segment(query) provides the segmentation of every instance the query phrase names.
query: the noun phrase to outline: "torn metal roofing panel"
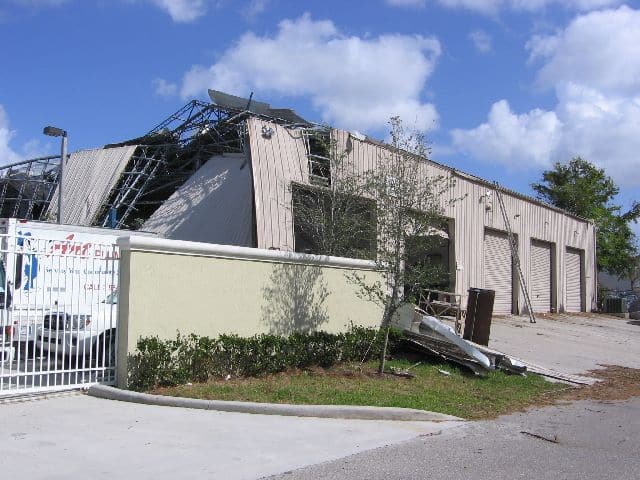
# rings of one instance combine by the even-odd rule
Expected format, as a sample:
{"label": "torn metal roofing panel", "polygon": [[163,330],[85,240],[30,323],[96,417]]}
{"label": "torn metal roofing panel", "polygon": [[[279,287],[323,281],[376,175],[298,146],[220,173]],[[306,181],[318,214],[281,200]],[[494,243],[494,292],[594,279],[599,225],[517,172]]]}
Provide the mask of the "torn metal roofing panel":
{"label": "torn metal roofing panel", "polygon": [[287,108],[271,108],[270,104],[263,102],[259,102],[250,98],[245,98],[232,95],[218,91],[209,89],[208,92],[213,103],[219,107],[243,112],[248,111],[260,115],[282,120],[294,124],[308,124],[308,122],[297,114],[294,110]]}
{"label": "torn metal roofing panel", "polygon": [[[84,150],[72,153],[69,157],[64,170],[64,202],[63,223],[78,225],[92,225],[94,220],[107,198],[110,192],[114,188],[130,159],[138,146],[132,145],[128,146],[106,149]],[[52,218],[56,216],[58,201],[58,189],[57,186],[49,204],[46,216]]]}
{"label": "torn metal roofing panel", "polygon": [[169,239],[184,240],[249,247],[254,246],[253,233],[253,212],[251,168],[244,154],[235,154],[231,153],[212,157],[157,209],[143,225],[142,230],[154,232]]}
{"label": "torn metal roofing panel", "polygon": [[241,111],[249,111],[260,114],[268,115],[270,110],[270,106],[268,103],[255,101],[256,100],[241,97],[225,93],[220,91],[209,89],[208,92],[209,96],[214,104],[224,108],[228,108]]}

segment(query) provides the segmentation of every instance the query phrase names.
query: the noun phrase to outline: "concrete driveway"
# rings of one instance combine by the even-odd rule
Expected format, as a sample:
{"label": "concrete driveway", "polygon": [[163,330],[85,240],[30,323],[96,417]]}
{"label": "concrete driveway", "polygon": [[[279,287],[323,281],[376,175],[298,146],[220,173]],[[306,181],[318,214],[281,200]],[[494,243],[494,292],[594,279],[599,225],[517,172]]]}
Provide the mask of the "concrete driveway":
{"label": "concrete driveway", "polygon": [[[18,403],[0,403],[0,447],[4,460],[1,473],[8,478],[134,478],[175,479],[190,476],[198,478],[248,479],[280,474],[312,465],[335,461],[348,456],[434,434],[442,430],[459,433],[439,437],[445,450],[452,449],[474,424],[414,422],[324,419],[257,415],[143,405],[105,400],[78,394]],[[598,368],[599,364],[612,364],[640,368],[640,326],[626,320],[611,317],[590,315],[555,315],[549,318],[540,317],[537,324],[529,324],[527,317],[494,318],[490,346],[548,368],[575,374]],[[338,462],[331,467],[340,470]]]}
{"label": "concrete driveway", "polygon": [[32,479],[107,478],[165,479],[196,478],[253,479],[284,472],[435,433],[461,423],[442,423],[323,419],[243,414],[145,405],[99,399],[79,394],[26,402],[1,404],[0,450],[3,458],[2,478],[28,478]]}
{"label": "concrete driveway", "polygon": [[494,318],[491,326],[490,347],[544,367],[570,374],[581,374],[591,370],[602,368],[602,365],[616,365],[640,369],[640,322],[627,320],[610,316],[591,314],[555,314],[553,315],[537,315],[535,324],[529,323],[528,317],[519,317],[511,316]]}

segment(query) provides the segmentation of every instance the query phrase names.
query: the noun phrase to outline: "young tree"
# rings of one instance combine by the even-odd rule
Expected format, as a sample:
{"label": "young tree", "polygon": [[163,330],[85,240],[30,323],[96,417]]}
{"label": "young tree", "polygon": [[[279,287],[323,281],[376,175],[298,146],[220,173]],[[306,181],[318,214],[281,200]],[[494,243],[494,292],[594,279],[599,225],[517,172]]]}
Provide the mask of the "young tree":
{"label": "young tree", "polygon": [[[348,152],[340,150],[335,140],[325,140],[322,157],[329,162],[330,168],[318,167],[317,172],[326,185],[316,186],[292,186],[294,223],[296,232],[296,250],[311,253],[373,259],[382,275],[383,280],[372,284],[356,272],[349,277],[359,288],[362,297],[377,303],[384,309],[380,327],[384,337],[384,347],[380,355],[379,372],[383,373],[391,320],[408,295],[414,302],[421,289],[441,283],[446,276],[442,265],[427,254],[433,249],[441,247],[444,222],[440,197],[450,187],[450,181],[442,176],[428,177],[425,167],[429,151],[422,133],[405,131],[400,118],[391,118],[391,144],[377,160],[376,168],[372,171],[358,173],[348,156]],[[314,142],[323,141],[319,136]]]}
{"label": "young tree", "polygon": [[315,145],[314,150],[323,155],[314,155],[317,167],[311,171],[316,174],[317,184],[312,186],[295,184],[291,186],[294,223],[294,229],[296,237],[296,251],[324,255],[369,259],[375,255],[374,245],[375,239],[375,211],[372,201],[366,196],[364,177],[356,173],[347,163],[347,152],[340,150],[335,139],[329,131],[319,131],[311,134],[309,141]]}
{"label": "young tree", "polygon": [[[442,265],[429,260],[427,253],[441,242],[440,234],[444,222],[441,196],[451,187],[451,180],[443,176],[427,176],[425,160],[429,153],[424,137],[420,132],[406,130],[398,116],[390,120],[391,132],[390,148],[378,159],[376,170],[366,173],[367,195],[375,200],[377,243],[375,261],[384,281],[373,284],[367,283],[364,277],[354,274],[354,281],[359,285],[363,296],[383,306],[381,329],[384,335],[384,346],[381,352],[378,370],[383,374],[391,320],[406,299],[405,293],[415,294],[431,284],[438,283],[444,274]],[[421,260],[408,265],[406,260],[409,253],[419,256]]]}
{"label": "young tree", "polygon": [[556,163],[553,169],[545,171],[541,182],[532,184],[532,188],[537,192],[538,198],[581,217],[594,221],[597,229],[597,255],[598,269],[619,276],[625,275],[638,253],[633,232],[629,226],[630,221],[636,222],[640,215],[640,203],[635,202],[629,212],[621,213],[621,207],[612,203],[619,190],[612,179],[606,175],[604,169],[599,169],[586,160],[576,156],[567,165]]}

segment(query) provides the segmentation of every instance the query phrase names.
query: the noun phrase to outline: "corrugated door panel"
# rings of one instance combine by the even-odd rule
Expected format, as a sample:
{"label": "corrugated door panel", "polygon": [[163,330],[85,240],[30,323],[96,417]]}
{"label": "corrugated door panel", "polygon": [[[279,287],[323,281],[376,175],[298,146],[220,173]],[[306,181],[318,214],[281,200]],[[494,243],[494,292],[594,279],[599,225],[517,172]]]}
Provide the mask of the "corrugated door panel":
{"label": "corrugated door panel", "polygon": [[531,290],[530,295],[534,312],[548,312],[551,308],[551,288],[552,284],[551,279],[551,244],[544,242],[532,240],[531,249]]}
{"label": "corrugated door panel", "polygon": [[494,313],[499,314],[510,314],[512,310],[512,265],[510,248],[507,235],[499,232],[485,231],[484,241],[483,270],[483,288],[495,290],[494,309]]}
{"label": "corrugated door panel", "polygon": [[566,297],[565,310],[568,312],[580,312],[582,309],[582,291],[581,287],[582,281],[581,258],[580,251],[567,248],[565,260],[565,287]]}

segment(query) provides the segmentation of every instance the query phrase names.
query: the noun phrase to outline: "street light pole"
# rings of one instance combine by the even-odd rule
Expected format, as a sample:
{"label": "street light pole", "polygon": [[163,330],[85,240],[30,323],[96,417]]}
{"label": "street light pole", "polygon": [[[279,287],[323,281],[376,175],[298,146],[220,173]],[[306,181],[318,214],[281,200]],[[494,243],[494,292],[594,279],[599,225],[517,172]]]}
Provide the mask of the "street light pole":
{"label": "street light pole", "polygon": [[57,223],[61,225],[63,217],[63,197],[64,175],[64,168],[67,158],[67,133],[65,130],[52,126],[48,126],[43,129],[43,133],[46,135],[56,137],[61,137],[61,156],[58,179],[58,204]]}
{"label": "street light pole", "polygon": [[63,214],[63,196],[64,174],[64,169],[67,159],[67,136],[66,132],[62,137],[61,146],[61,158],[59,174],[59,181],[58,204],[58,224],[62,224]]}

